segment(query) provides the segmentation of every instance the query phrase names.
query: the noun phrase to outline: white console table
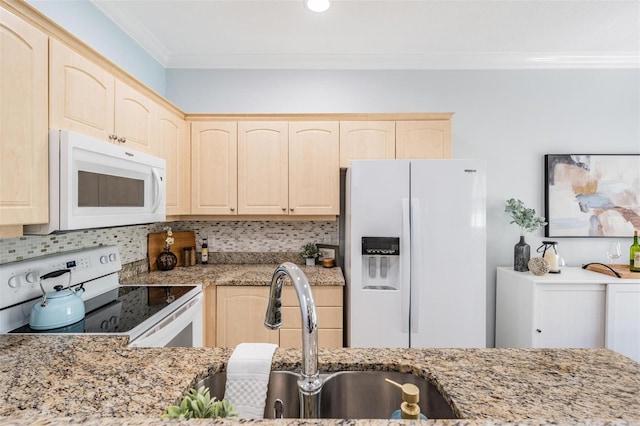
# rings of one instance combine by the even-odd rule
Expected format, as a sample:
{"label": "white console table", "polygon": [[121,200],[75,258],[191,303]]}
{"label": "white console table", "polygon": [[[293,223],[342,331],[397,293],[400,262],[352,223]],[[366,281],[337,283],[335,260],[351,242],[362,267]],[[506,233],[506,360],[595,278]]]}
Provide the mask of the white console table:
{"label": "white console table", "polygon": [[496,305],[496,347],[569,348],[589,348],[606,347],[640,362],[640,279],[621,279],[601,273],[584,270],[578,267],[565,267],[560,274],[546,274],[538,277],[530,272],[517,272],[511,267],[498,267],[497,272]]}

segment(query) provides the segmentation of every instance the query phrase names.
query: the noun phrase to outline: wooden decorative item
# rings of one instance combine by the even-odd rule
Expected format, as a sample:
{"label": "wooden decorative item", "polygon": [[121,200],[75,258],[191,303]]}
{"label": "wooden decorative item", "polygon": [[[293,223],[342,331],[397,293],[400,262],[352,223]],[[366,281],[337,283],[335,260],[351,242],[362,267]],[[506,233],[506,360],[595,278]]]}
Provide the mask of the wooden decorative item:
{"label": "wooden decorative item", "polygon": [[[153,271],[158,270],[156,263],[157,258],[164,250],[165,246],[166,232],[161,232],[159,233],[152,233],[148,234],[148,261],[149,271]],[[184,266],[182,253],[184,247],[195,247],[195,235],[194,231],[183,231],[181,232],[173,232],[174,243],[171,246],[171,250],[177,257],[177,267]]]}

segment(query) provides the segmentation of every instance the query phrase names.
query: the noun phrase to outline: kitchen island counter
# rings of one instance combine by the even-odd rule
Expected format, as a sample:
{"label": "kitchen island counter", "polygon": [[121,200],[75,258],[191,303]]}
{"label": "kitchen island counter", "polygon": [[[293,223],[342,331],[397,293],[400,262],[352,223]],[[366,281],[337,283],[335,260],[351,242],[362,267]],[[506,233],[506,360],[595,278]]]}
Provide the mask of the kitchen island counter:
{"label": "kitchen island counter", "polygon": [[[640,364],[607,349],[343,349],[320,349],[319,368],[325,371],[350,370],[375,370],[408,372],[428,378],[441,390],[458,416],[479,423],[486,421],[493,423],[526,420],[530,424],[543,424],[548,422],[571,423],[589,421],[604,422],[621,419],[634,424],[640,423]],[[44,424],[54,424],[64,418],[83,419],[91,424],[156,424],[168,405],[176,403],[184,392],[198,380],[210,374],[224,370],[232,349],[224,348],[127,348],[121,338],[96,336],[40,336],[0,335],[0,423],[33,424],[37,418]],[[273,358],[272,369],[294,370],[299,367],[300,351],[296,349],[278,349]]]}

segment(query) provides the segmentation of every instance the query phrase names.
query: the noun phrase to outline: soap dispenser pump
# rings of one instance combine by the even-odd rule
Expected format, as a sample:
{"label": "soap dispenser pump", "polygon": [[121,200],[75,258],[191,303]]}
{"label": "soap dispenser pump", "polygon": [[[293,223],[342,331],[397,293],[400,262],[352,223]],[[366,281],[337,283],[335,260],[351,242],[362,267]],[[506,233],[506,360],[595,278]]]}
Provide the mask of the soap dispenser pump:
{"label": "soap dispenser pump", "polygon": [[387,378],[386,381],[402,389],[402,399],[403,401],[399,410],[394,411],[391,416],[391,419],[416,419],[427,420],[426,416],[420,412],[420,408],[418,404],[419,400],[419,388],[413,384],[407,383],[401,384]]}

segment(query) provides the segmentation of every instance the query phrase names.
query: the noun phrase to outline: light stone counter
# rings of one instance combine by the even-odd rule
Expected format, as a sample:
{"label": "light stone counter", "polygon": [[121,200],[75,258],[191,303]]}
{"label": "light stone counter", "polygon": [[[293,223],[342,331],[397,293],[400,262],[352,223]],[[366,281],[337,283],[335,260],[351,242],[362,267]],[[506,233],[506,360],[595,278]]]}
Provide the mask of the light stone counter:
{"label": "light stone counter", "polygon": [[[217,264],[203,265],[199,264],[191,267],[178,267],[170,271],[164,271],[142,272],[121,280],[121,284],[155,285],[188,284],[201,284],[205,286],[213,285],[236,286],[266,286],[270,285],[272,275],[278,265],[274,264]],[[305,267],[307,266],[300,266],[312,286],[345,286],[345,281],[341,269],[337,267],[331,268],[324,268],[320,266]]]}
{"label": "light stone counter", "polygon": [[[580,350],[496,349],[320,349],[319,368],[325,371],[350,370],[392,370],[412,373],[429,379],[439,388],[461,420],[432,421],[439,424],[498,424],[516,422],[523,424],[573,423],[608,424],[640,424],[640,364],[606,349]],[[92,336],[34,336],[0,335],[0,424],[55,424],[72,422],[86,424],[157,424],[167,405],[176,403],[187,389],[206,375],[225,369],[231,350],[222,348],[126,348],[121,338]],[[299,368],[300,351],[295,349],[277,349],[271,368],[293,370]],[[360,424],[386,424],[386,421],[359,421]],[[355,423],[325,420],[321,423]],[[270,423],[300,423],[290,420]]]}

